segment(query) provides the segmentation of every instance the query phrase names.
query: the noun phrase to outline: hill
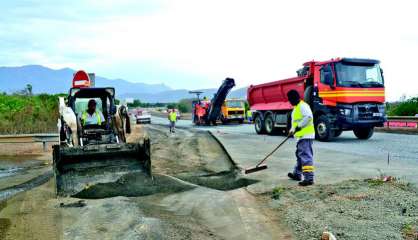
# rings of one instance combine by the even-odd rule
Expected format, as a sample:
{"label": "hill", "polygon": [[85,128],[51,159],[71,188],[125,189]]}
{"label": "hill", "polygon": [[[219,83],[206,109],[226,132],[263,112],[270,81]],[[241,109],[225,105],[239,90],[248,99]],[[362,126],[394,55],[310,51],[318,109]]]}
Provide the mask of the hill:
{"label": "hill", "polygon": [[[19,67],[0,67],[0,92],[12,93],[24,89],[27,84],[31,84],[34,94],[46,93],[51,94],[66,93],[71,85],[72,76],[75,70],[69,68],[57,69],[53,69],[39,65],[28,65]],[[152,84],[132,82],[122,79],[109,79],[96,74],[96,87],[102,87],[111,86],[116,88],[117,97],[121,99],[128,98],[140,99],[143,102],[148,102],[152,103],[161,102],[176,102],[182,99],[196,97],[190,94],[188,89],[173,89],[163,84]],[[230,97],[241,98],[246,98],[246,88],[242,88],[231,91]],[[211,88],[199,90],[204,92],[202,96],[212,97],[218,88]]]}
{"label": "hill", "polygon": [[[153,93],[127,93],[120,96],[122,98],[131,98],[138,99],[142,102],[148,102],[155,103],[159,102],[161,103],[172,102],[176,102],[182,99],[193,98],[196,96],[189,93],[189,90],[183,89],[179,89],[177,90],[172,90]],[[239,98],[246,99],[247,88],[246,87],[242,88],[239,88],[231,91],[228,97],[231,98]],[[206,96],[210,98],[216,93],[217,89],[215,87],[210,89],[201,89],[197,90],[203,92],[201,96],[202,97]]]}
{"label": "hill", "polygon": [[[59,69],[57,70],[38,65],[25,65],[27,66],[15,67],[0,67],[0,91],[10,93],[23,89],[27,84],[31,84],[33,88],[33,92],[37,94],[42,93],[54,94],[61,93],[66,93],[71,85],[72,76],[75,70],[68,68]],[[96,75],[96,86],[112,86],[116,88],[119,95],[129,92],[146,93],[166,91],[172,89],[163,84],[152,84],[131,82],[121,79],[110,79]]]}

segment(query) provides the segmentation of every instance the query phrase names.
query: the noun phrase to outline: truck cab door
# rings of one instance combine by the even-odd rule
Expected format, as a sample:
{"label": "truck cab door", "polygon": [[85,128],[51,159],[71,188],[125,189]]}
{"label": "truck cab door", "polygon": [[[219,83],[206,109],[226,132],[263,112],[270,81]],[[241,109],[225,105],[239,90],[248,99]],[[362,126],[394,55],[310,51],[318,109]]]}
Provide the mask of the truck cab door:
{"label": "truck cab door", "polygon": [[321,98],[324,105],[332,106],[336,106],[336,101],[335,80],[335,72],[331,63],[322,66],[320,70],[320,80],[318,86],[318,94],[320,98]]}

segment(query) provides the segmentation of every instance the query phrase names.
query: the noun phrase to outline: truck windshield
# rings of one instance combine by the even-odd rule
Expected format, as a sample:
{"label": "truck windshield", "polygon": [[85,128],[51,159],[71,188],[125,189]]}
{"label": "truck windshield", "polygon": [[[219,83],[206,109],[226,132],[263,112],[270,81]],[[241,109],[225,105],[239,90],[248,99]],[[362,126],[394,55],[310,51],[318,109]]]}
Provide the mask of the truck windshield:
{"label": "truck windshield", "polygon": [[384,86],[380,68],[378,64],[365,65],[349,64],[340,62],[335,64],[336,73],[337,79],[337,85],[347,87],[382,87]]}
{"label": "truck windshield", "polygon": [[227,107],[232,108],[243,108],[244,106],[243,102],[241,101],[227,101],[226,103]]}

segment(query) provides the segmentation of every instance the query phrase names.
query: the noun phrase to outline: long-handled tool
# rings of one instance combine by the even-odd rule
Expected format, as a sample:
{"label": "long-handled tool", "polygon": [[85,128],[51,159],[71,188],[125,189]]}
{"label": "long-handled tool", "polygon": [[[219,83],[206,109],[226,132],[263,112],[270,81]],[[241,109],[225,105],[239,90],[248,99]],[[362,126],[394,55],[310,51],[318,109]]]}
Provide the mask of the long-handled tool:
{"label": "long-handled tool", "polygon": [[263,164],[266,160],[282,146],[291,136],[287,136],[277,147],[262,160],[254,167],[245,169],[245,174],[247,174],[263,170],[268,168],[266,164]]}

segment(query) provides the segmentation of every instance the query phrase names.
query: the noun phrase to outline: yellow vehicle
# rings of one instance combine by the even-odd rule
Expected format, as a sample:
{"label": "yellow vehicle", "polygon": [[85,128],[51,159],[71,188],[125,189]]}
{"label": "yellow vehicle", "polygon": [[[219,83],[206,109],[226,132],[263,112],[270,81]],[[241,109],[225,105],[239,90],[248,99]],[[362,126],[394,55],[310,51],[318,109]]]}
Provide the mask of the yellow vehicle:
{"label": "yellow vehicle", "polygon": [[221,108],[221,122],[225,124],[232,121],[237,121],[242,124],[245,118],[245,100],[239,99],[226,99],[223,104]]}

